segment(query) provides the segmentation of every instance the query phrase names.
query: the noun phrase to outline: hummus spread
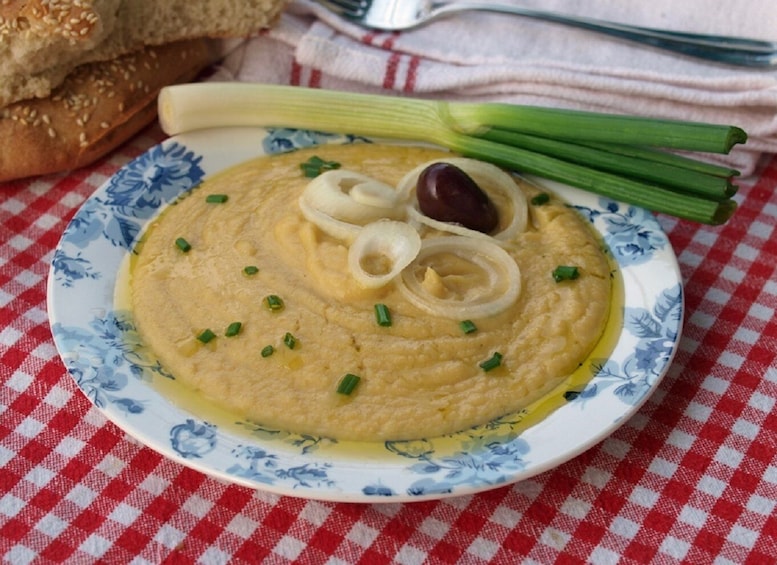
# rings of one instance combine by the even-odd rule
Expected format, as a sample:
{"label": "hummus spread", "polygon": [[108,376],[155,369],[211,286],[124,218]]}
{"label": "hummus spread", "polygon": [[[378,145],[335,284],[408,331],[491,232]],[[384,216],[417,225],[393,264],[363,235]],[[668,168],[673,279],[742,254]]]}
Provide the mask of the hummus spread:
{"label": "hummus spread", "polygon": [[[394,283],[371,289],[357,283],[348,271],[348,245],[324,233],[301,214],[298,199],[310,180],[302,175],[300,165],[314,155],[395,186],[407,172],[425,162],[449,155],[438,150],[369,144],[323,146],[250,161],[213,177],[169,208],[149,227],[130,272],[130,292],[135,320],[143,340],[177,380],[230,411],[268,427],[341,439],[377,441],[431,437],[459,431],[519,410],[548,393],[576,369],[597,343],[608,319],[612,289],[610,265],[599,240],[583,219],[558,199],[530,208],[528,227],[504,247],[520,269],[520,294],[511,306],[498,314],[472,320],[478,330],[465,334],[457,320],[430,314],[407,300]],[[577,266],[579,277],[558,283],[551,274],[558,265]],[[337,393],[338,382],[348,373],[361,377],[351,395]],[[376,324],[375,304],[385,304],[391,316],[391,325]],[[499,352],[502,363],[488,372],[479,365]],[[268,307],[267,296],[279,297],[282,307]],[[538,189],[517,180],[530,198]],[[208,194],[226,195],[220,203],[206,200]],[[423,238],[439,235],[429,228]]]}

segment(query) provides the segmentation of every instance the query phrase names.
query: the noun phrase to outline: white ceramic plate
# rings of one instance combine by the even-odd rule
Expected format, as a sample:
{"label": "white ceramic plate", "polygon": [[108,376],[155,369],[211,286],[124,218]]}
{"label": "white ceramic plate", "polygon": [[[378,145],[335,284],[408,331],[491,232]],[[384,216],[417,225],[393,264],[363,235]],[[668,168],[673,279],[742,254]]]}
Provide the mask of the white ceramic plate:
{"label": "white ceramic plate", "polygon": [[537,424],[522,431],[522,414],[508,415],[484,426],[445,437],[369,444],[356,444],[268,429],[236,421],[206,406],[180,400],[174,382],[156,360],[147,358],[128,313],[118,308],[115,299],[117,278],[145,225],[176,197],[196,186],[205,177],[250,158],[317,144],[361,142],[366,140],[294,130],[225,129],[198,132],[171,138],[125,166],[89,198],[68,225],[54,255],[48,285],[49,315],[55,343],[70,374],[87,397],[113,422],[146,445],[176,461],[225,480],[281,494],[336,501],[389,502],[421,500],[474,493],[525,479],[561,464],[605,438],[637,410],[662,379],[675,352],[680,335],[683,312],[683,293],[677,262],[668,239],[649,212],[553,183],[544,183],[581,212],[602,235],[623,274],[625,306],[614,349],[607,359],[588,359],[584,367],[594,375],[585,388],[565,392],[563,405]]}

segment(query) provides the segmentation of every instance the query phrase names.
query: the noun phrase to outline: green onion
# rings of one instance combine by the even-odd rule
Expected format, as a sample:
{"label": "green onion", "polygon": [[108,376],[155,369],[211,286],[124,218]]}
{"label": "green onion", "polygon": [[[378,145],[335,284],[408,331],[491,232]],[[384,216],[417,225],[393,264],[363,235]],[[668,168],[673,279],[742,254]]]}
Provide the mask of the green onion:
{"label": "green onion", "polygon": [[570,280],[576,280],[579,276],[579,271],[578,267],[574,266],[566,266],[560,265],[555,268],[552,273],[552,277],[556,282],[560,282]]}
{"label": "green onion", "polygon": [[460,329],[466,334],[474,333],[477,329],[476,325],[470,320],[464,320],[459,323]]}
{"label": "green onion", "polygon": [[283,309],[284,305],[283,300],[279,296],[275,295],[269,295],[265,298],[265,302],[268,308],[273,311],[278,311]]}
{"label": "green onion", "polygon": [[206,203],[224,203],[228,200],[228,196],[224,194],[210,194],[206,196]]}
{"label": "green onion", "polygon": [[494,352],[490,358],[479,363],[479,367],[485,372],[488,372],[500,366],[503,358],[502,354],[498,352]]}
{"label": "green onion", "polygon": [[180,237],[175,240],[175,244],[177,248],[181,251],[185,253],[189,252],[191,250],[191,246],[187,240],[182,237]]}
{"label": "green onion", "polygon": [[658,163],[675,166],[706,173],[714,176],[723,177],[729,177],[738,176],[739,172],[731,168],[702,161],[653,148],[609,143],[584,142],[580,145],[586,145],[593,148],[597,148],[609,152],[639,158]]}
{"label": "green onion", "polygon": [[349,373],[345,374],[338,384],[336,391],[338,394],[349,395],[351,394],[359,383],[361,379],[359,376]]}
{"label": "green onion", "polygon": [[260,353],[263,358],[266,358],[270,356],[274,353],[274,346],[272,345],[267,345],[262,349]]}
{"label": "green onion", "polygon": [[240,333],[242,326],[242,322],[232,322],[227,328],[225,332],[225,337],[232,337],[236,336]]}
{"label": "green onion", "polygon": [[543,192],[538,194],[531,198],[530,203],[535,206],[540,206],[546,204],[550,201],[550,197],[548,193]]}
{"label": "green onion", "polygon": [[[728,153],[734,145],[746,142],[747,133],[735,126],[647,118],[496,103],[467,103],[352,93],[276,85],[236,83],[201,83],[164,87],[159,98],[159,114],[163,129],[169,136],[207,127],[246,126],[285,127],[424,142],[440,145],[468,157],[480,159],[510,169],[571,185],[609,198],[699,222],[717,224],[727,222],[737,206],[731,197],[737,189],[730,181],[737,171],[700,161],[695,153]],[[678,156],[670,151],[681,151],[693,157]]]}
{"label": "green onion", "polygon": [[659,162],[647,157],[646,153],[626,153],[618,150],[616,146],[600,144],[596,146],[589,146],[494,129],[483,135],[483,138],[503,144],[522,148],[583,166],[635,179],[640,181],[662,183],[669,188],[676,188],[717,201],[728,199],[736,193],[736,187],[728,179],[732,171],[725,168],[726,176],[704,172],[700,172],[678,160],[672,164]]}
{"label": "green onion", "polygon": [[377,324],[384,327],[388,327],[392,325],[392,321],[390,312],[388,308],[385,304],[375,304],[374,308],[376,319]]}
{"label": "green onion", "polygon": [[[603,196],[667,214],[708,224],[721,224],[726,222],[737,208],[734,200],[709,199],[694,194],[692,189],[682,192],[654,183],[646,183],[640,180],[595,169],[550,156],[516,147],[511,147],[481,139],[462,137],[451,142],[451,148],[473,158],[489,161],[500,166],[511,168],[597,193]],[[652,167],[653,163],[647,163],[645,167]],[[520,161],[520,167],[514,165]]]}
{"label": "green onion", "polygon": [[206,329],[198,335],[197,338],[202,343],[206,344],[216,338],[216,334],[210,329]]}
{"label": "green onion", "polygon": [[291,333],[287,332],[284,336],[283,340],[285,345],[290,349],[294,349],[295,345],[297,344],[297,340],[296,339]]}
{"label": "green onion", "polygon": [[259,272],[259,268],[255,266],[251,265],[243,267],[243,273],[250,276],[250,275],[254,275],[258,273]]}
{"label": "green onion", "polygon": [[332,170],[339,169],[341,165],[335,161],[326,161],[317,156],[313,156],[305,162],[300,165],[301,168],[305,177],[310,178],[314,178],[327,171]]}
{"label": "green onion", "polygon": [[682,150],[727,153],[734,144],[746,142],[747,136],[741,128],[693,122],[644,118],[640,117],[506,104],[484,104],[459,103],[450,105],[454,120],[470,124],[470,128],[481,121],[491,127],[549,138],[577,142],[581,141],[611,143],[618,143],[640,147],[653,146]]}

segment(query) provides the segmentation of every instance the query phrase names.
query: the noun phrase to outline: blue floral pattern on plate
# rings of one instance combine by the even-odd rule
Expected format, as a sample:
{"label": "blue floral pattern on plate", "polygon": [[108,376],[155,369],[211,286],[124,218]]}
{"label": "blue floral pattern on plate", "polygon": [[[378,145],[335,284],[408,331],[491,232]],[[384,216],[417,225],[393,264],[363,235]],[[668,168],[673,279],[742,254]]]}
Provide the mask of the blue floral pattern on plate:
{"label": "blue floral pattern on plate", "polygon": [[100,275],[95,266],[82,251],[98,240],[105,240],[113,246],[131,251],[146,221],[158,213],[162,207],[198,185],[205,174],[198,164],[203,159],[190,151],[184,146],[173,142],[166,145],[156,146],[127,165],[111,178],[100,194],[89,199],[69,224],[57,249],[53,260],[57,281],[70,288],[80,279],[97,279]]}
{"label": "blue floral pattern on plate", "polygon": [[595,378],[581,394],[582,398],[590,397],[611,386],[615,386],[614,393],[617,398],[628,404],[636,405],[642,401],[661,377],[664,369],[672,357],[679,336],[677,332],[681,321],[683,299],[680,284],[663,291],[657,300],[652,311],[641,308],[626,308],[624,324],[626,331],[639,338],[633,354],[627,356],[620,364],[612,358],[593,364]]}
{"label": "blue floral pattern on plate", "polygon": [[608,247],[621,265],[636,265],[648,262],[652,259],[655,252],[665,249],[669,244],[665,235],[652,220],[652,215],[647,210],[618,203],[608,199],[599,199],[597,208],[579,205],[573,206],[593,223],[601,222],[604,240]]}
{"label": "blue floral pattern on plate", "polygon": [[554,183],[547,186],[571,203],[603,237],[625,281],[624,323],[611,356],[587,361],[593,377],[583,390],[566,392],[567,403],[531,428],[521,431],[522,413],[506,416],[482,426],[444,437],[380,443],[360,444],[274,430],[247,421],[212,422],[207,415],[180,406],[163,394],[157,384],[174,378],[143,348],[129,314],[116,303],[116,283],[145,226],[173,201],[197,186],[206,176],[250,158],[328,143],[369,142],[362,138],[296,130],[243,128],[190,133],[167,140],[125,166],[88,199],[68,225],[53,257],[49,279],[49,314],[55,342],[65,365],[80,389],[108,418],[147,445],[181,463],[229,481],[282,494],[341,501],[397,502],[467,494],[522,480],[561,463],[610,432],[638,408],[665,374],[679,341],[683,308],[683,294],[677,263],[666,236],[650,213]]}

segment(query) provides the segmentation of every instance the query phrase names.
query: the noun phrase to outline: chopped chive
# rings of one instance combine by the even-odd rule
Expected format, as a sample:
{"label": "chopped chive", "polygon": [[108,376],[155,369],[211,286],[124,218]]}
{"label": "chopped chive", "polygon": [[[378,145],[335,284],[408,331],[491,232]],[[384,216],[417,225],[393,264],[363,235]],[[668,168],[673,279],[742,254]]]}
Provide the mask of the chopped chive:
{"label": "chopped chive", "polygon": [[500,366],[503,357],[501,353],[495,352],[488,360],[482,361],[479,365],[483,371],[487,372],[492,370]]}
{"label": "chopped chive", "polygon": [[550,195],[544,192],[536,195],[532,197],[530,201],[532,205],[539,206],[546,204],[550,201]]}
{"label": "chopped chive", "polygon": [[228,200],[228,196],[225,194],[210,194],[206,196],[206,203],[224,203]]}
{"label": "chopped chive", "polygon": [[236,336],[240,333],[242,325],[241,322],[232,322],[227,328],[225,332],[225,337],[232,337]]}
{"label": "chopped chive", "polygon": [[317,156],[313,156],[305,162],[300,164],[300,168],[301,168],[305,177],[310,178],[314,178],[327,171],[331,170],[340,169],[341,164],[335,161],[326,161]]}
{"label": "chopped chive", "polygon": [[187,240],[182,237],[180,237],[175,240],[175,244],[178,249],[185,253],[191,250],[191,246]]}
{"label": "chopped chive", "polygon": [[377,324],[384,327],[388,327],[392,325],[392,321],[390,312],[387,306],[379,303],[374,306],[375,313]]}
{"label": "chopped chive", "polygon": [[337,393],[345,395],[350,395],[354,390],[361,380],[359,376],[349,373],[343,376],[338,385],[336,391]]}
{"label": "chopped chive", "polygon": [[263,358],[266,358],[270,356],[274,353],[274,349],[273,345],[267,345],[262,349],[260,353]]}
{"label": "chopped chive", "polygon": [[206,344],[216,338],[216,334],[210,329],[206,329],[198,335],[197,338],[202,343]]}
{"label": "chopped chive", "polygon": [[561,265],[556,267],[552,273],[553,277],[556,282],[560,282],[568,280],[573,280],[579,278],[579,269],[575,266],[565,266]]}
{"label": "chopped chive", "polygon": [[244,267],[243,270],[244,274],[249,275],[253,275],[258,273],[259,272],[259,268],[255,266],[251,265]]}
{"label": "chopped chive", "polygon": [[470,320],[464,320],[459,323],[459,326],[463,332],[463,333],[468,334],[472,333],[477,331],[477,326]]}
{"label": "chopped chive", "polygon": [[278,311],[284,308],[284,304],[282,300],[279,296],[275,295],[268,295],[265,299],[266,304],[269,309],[273,311]]}
{"label": "chopped chive", "polygon": [[581,395],[582,391],[578,390],[568,390],[563,393],[563,397],[566,401],[571,402],[578,398]]}
{"label": "chopped chive", "polygon": [[283,340],[285,345],[290,349],[294,349],[295,346],[297,342],[296,338],[290,333],[288,331],[284,336]]}

